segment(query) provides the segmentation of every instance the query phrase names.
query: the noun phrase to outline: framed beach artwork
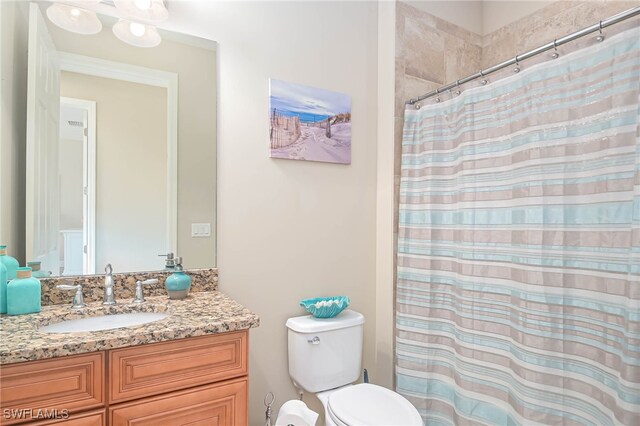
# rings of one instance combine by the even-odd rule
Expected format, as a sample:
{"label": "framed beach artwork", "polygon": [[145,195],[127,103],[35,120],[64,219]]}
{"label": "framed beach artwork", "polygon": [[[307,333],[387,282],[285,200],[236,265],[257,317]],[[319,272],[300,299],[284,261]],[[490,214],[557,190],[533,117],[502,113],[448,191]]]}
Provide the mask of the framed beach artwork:
{"label": "framed beach artwork", "polygon": [[270,78],[270,135],[270,157],[275,158],[351,164],[351,96],[344,94]]}

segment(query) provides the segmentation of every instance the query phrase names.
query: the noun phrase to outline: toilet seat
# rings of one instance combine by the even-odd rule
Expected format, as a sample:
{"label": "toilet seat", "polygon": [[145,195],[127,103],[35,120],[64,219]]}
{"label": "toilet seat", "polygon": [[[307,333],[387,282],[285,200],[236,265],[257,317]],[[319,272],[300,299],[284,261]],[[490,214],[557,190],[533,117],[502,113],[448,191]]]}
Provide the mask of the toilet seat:
{"label": "toilet seat", "polygon": [[406,399],[397,393],[376,385],[365,383],[343,388],[331,394],[328,401],[327,410],[335,423],[340,426],[387,426],[391,425],[400,426],[423,426],[422,418],[414,406]]}

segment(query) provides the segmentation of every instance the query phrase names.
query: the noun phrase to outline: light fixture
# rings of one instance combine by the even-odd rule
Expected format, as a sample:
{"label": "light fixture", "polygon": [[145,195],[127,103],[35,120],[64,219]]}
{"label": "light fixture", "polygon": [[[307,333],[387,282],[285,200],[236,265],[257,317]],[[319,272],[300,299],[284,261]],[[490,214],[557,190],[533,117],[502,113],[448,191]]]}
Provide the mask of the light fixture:
{"label": "light fixture", "polygon": [[150,24],[157,24],[165,21],[168,17],[168,11],[164,4],[164,0],[114,0],[114,3],[121,16],[130,20],[144,22]]}
{"label": "light fixture", "polygon": [[68,31],[85,35],[90,35],[98,33],[102,30],[102,24],[95,12],[88,11],[74,5],[82,2],[73,2],[76,4],[64,4],[56,2],[48,7],[46,13],[49,19],[56,25]]}
{"label": "light fixture", "polygon": [[[112,0],[120,20],[112,28],[114,35],[120,40],[137,47],[155,47],[161,43],[161,37],[154,25],[168,19],[168,13],[163,0]],[[86,10],[82,6],[99,3],[103,0],[54,0],[52,5],[47,9],[47,15],[52,22],[63,29],[76,33],[86,35],[95,34],[101,31],[102,25],[95,12]]]}
{"label": "light fixture", "polygon": [[124,42],[137,47],[154,47],[160,44],[161,38],[155,26],[145,24],[124,19],[120,19],[117,23],[113,25],[112,31],[117,38]]}

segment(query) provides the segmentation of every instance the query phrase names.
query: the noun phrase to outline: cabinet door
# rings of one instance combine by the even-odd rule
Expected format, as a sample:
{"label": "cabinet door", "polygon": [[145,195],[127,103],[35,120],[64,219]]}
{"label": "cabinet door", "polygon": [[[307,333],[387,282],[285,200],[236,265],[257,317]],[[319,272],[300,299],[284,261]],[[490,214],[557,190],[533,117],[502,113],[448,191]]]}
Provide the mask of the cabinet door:
{"label": "cabinet door", "polygon": [[234,426],[248,425],[248,387],[246,377],[216,384],[199,387],[117,405],[109,408],[110,414],[110,426],[215,426],[221,425]]}
{"label": "cabinet door", "polygon": [[39,410],[44,410],[60,412],[66,410],[72,415],[83,410],[104,406],[105,400],[103,379],[105,375],[104,352],[95,353],[11,364],[0,366],[0,408],[2,412],[0,424],[5,425],[23,423],[37,417]]}
{"label": "cabinet door", "polygon": [[109,353],[110,364],[109,393],[109,403],[113,404],[193,387],[247,375],[248,369],[248,331],[240,331],[171,341],[112,350]]}

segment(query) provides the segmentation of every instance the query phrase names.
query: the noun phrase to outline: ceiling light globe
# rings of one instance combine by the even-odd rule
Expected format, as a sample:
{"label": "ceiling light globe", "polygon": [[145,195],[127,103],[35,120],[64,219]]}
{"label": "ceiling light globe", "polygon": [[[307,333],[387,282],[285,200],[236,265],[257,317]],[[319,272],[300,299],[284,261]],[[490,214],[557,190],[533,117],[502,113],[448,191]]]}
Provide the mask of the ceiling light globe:
{"label": "ceiling light globe", "polygon": [[134,4],[138,9],[143,10],[148,10],[151,6],[151,0],[134,0]]}
{"label": "ceiling light globe", "polygon": [[95,12],[57,2],[50,5],[46,10],[46,14],[50,21],[61,28],[74,33],[86,35],[97,34],[102,30],[102,24]]}
{"label": "ceiling light globe", "polygon": [[111,27],[115,36],[122,41],[133,46],[147,48],[151,48],[157,46],[161,43],[161,37],[155,26],[150,25],[124,19],[121,19]]}
{"label": "ceiling light globe", "polygon": [[145,35],[146,30],[144,25],[136,22],[131,22],[129,26],[129,29],[132,34],[137,37],[141,37]]}
{"label": "ceiling light globe", "polygon": [[165,21],[168,17],[168,11],[163,0],[112,0],[121,18],[132,21],[143,22],[147,24],[157,24]]}

